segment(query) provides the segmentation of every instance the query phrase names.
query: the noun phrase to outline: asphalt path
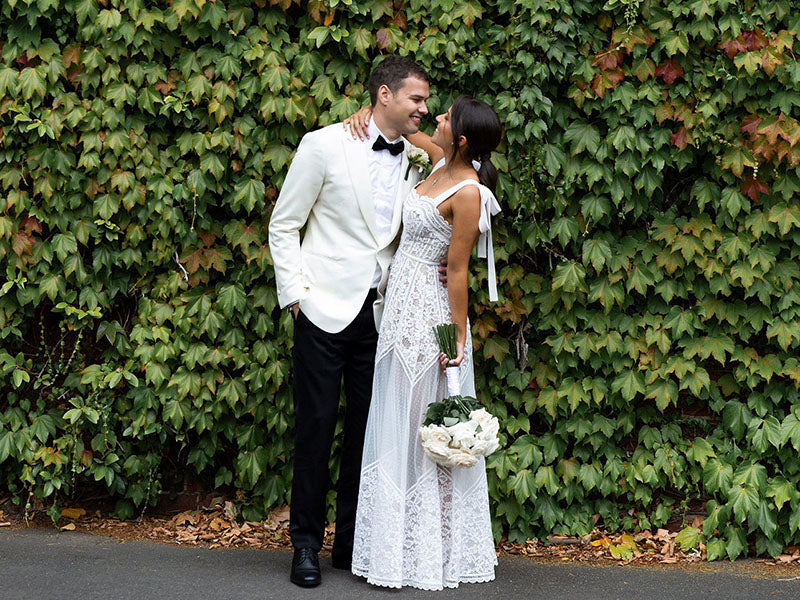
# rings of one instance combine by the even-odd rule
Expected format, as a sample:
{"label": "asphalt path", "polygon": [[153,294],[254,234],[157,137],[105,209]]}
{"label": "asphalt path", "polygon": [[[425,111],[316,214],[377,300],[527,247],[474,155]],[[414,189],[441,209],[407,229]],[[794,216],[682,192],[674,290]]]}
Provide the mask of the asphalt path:
{"label": "asphalt path", "polygon": [[542,563],[523,557],[501,557],[494,583],[465,584],[456,589],[433,593],[409,588],[395,590],[373,587],[353,575],[331,568],[329,558],[321,558],[323,585],[310,589],[297,588],[288,581],[291,553],[278,551],[178,547],[145,541],[123,541],[108,537],[43,529],[16,530],[0,529],[0,600],[123,600],[127,599],[222,600],[399,599],[428,599],[491,600],[495,599],[646,600],[696,599],[700,600],[779,599],[800,598],[800,577],[797,570],[776,572],[750,560],[690,567],[591,566],[573,563]]}

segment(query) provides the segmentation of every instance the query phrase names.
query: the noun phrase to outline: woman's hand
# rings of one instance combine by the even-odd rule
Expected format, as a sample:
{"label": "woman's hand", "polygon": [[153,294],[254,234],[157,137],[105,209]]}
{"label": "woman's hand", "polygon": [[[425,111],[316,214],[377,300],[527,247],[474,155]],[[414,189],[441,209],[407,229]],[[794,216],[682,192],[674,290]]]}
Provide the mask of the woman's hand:
{"label": "woman's hand", "polygon": [[360,140],[369,139],[367,128],[369,122],[372,114],[372,110],[370,106],[365,106],[355,113],[343,121],[346,129],[348,127],[354,139],[359,138]]}
{"label": "woman's hand", "polygon": [[459,366],[464,358],[464,343],[460,342],[457,342],[457,355],[454,359],[448,360],[446,353],[440,353],[439,357],[440,361],[440,366],[444,372],[448,366]]}

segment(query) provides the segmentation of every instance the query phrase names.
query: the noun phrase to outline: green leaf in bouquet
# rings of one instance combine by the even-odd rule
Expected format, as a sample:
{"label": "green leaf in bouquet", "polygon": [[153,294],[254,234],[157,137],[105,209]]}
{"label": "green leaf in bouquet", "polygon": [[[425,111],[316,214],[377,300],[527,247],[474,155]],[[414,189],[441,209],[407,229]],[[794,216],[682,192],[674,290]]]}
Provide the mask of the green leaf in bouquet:
{"label": "green leaf in bouquet", "polygon": [[459,417],[446,416],[442,420],[443,425],[447,427],[455,425],[462,421]]}
{"label": "green leaf in bouquet", "polygon": [[437,423],[440,423],[444,414],[446,408],[444,402],[434,402],[429,405],[426,412],[426,416],[425,420],[423,424],[426,426]]}

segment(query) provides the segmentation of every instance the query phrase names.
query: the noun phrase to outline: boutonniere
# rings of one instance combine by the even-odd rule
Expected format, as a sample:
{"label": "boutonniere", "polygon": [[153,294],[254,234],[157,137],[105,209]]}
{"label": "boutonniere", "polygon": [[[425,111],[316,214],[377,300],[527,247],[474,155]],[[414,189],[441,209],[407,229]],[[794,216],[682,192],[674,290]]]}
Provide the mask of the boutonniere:
{"label": "boutonniere", "polygon": [[426,151],[419,148],[412,145],[407,149],[406,154],[408,161],[408,166],[404,177],[404,181],[408,179],[411,168],[416,167],[421,175],[424,174],[426,170],[430,168],[430,159]]}

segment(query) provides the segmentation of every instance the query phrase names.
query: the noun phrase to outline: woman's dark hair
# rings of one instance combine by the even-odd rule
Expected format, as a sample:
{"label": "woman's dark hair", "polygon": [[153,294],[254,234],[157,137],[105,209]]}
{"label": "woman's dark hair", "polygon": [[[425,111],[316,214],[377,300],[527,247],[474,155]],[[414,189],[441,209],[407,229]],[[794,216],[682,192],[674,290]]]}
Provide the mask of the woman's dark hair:
{"label": "woman's dark hair", "polygon": [[[478,160],[481,164],[478,174],[480,183],[484,185],[494,192],[498,178],[498,174],[490,159],[491,152],[495,149],[501,140],[502,128],[499,118],[492,108],[483,101],[468,96],[462,95],[455,100],[451,108],[450,117],[450,125],[452,136],[454,141],[464,136],[466,140],[466,147],[464,151],[466,160]],[[452,165],[459,150],[458,144],[454,144],[452,154],[448,161]]]}
{"label": "woman's dark hair", "polygon": [[402,86],[405,79],[409,77],[415,77],[430,84],[430,77],[424,68],[409,58],[397,55],[389,55],[375,67],[370,75],[368,83],[371,103],[374,107],[377,101],[377,95],[379,87],[385,84],[394,94]]}

